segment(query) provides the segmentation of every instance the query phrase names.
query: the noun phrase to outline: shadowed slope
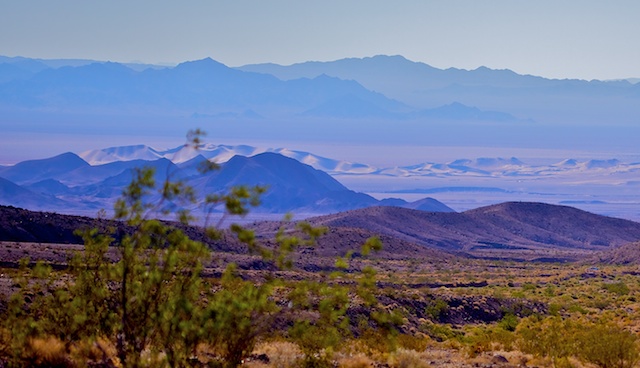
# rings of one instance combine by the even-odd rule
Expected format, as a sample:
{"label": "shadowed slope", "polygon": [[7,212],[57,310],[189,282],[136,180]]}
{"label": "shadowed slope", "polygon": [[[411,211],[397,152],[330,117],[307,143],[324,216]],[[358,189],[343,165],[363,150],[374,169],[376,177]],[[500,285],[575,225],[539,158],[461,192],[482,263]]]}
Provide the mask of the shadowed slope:
{"label": "shadowed slope", "polygon": [[264,153],[251,157],[235,156],[222,166],[221,170],[211,174],[205,185],[206,190],[214,192],[223,190],[235,185],[261,185],[269,187],[267,191],[261,198],[262,207],[272,212],[303,211],[324,212],[338,211],[351,208],[365,207],[376,204],[377,200],[368,195],[351,191],[327,174],[295,160],[275,153]]}
{"label": "shadowed slope", "polygon": [[628,243],[619,247],[605,251],[597,255],[590,259],[591,262],[622,265],[635,264],[635,265],[640,264],[640,241],[635,241],[637,242]]}
{"label": "shadowed slope", "polygon": [[[113,228],[113,235],[116,239],[134,230],[121,222],[103,219],[98,219],[81,216],[62,215],[48,212],[35,212],[13,207],[0,206],[0,241],[11,242],[18,242],[68,244],[83,244],[80,236],[75,234],[76,230],[97,228],[105,231],[109,228]],[[331,230],[319,239],[316,246],[302,249],[299,259],[305,264],[310,264],[314,263],[313,257],[330,257],[343,256],[347,251],[358,250],[367,239],[375,234],[369,230],[337,228]],[[439,250],[431,249],[382,234],[380,237],[384,244],[384,250],[374,257],[393,259],[402,258],[425,257],[434,260],[450,260],[456,257]],[[241,243],[229,231],[223,231],[221,239],[217,240],[211,240],[206,237],[204,229],[196,226],[186,226],[175,224],[191,238],[206,243],[212,250],[217,251],[247,254],[247,247]],[[267,246],[273,246],[272,238],[282,223],[276,222],[264,222],[255,227],[259,239]]]}
{"label": "shadowed slope", "polygon": [[510,257],[543,258],[547,260],[564,260],[581,258],[587,254],[640,239],[640,223],[597,215],[569,207],[536,203],[510,202],[460,213],[432,213],[392,207],[376,207],[350,211],[332,215],[318,217],[308,220],[315,225],[345,228],[362,228],[377,234],[382,234],[413,243],[449,250],[462,251],[481,257]]}
{"label": "shadowed slope", "polygon": [[640,239],[640,223],[626,220],[597,215],[568,206],[560,206],[541,203],[509,202],[476,209],[465,212],[464,214],[523,238],[539,243],[564,247],[606,247],[620,245]]}

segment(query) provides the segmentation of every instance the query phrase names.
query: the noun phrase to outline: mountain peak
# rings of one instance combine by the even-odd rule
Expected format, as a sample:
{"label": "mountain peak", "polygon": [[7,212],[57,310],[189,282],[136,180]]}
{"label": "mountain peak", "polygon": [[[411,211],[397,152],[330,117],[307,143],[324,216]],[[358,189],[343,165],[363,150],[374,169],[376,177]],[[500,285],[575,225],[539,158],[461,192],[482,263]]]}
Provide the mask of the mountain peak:
{"label": "mountain peak", "polygon": [[268,190],[261,198],[262,210],[273,212],[284,212],[292,210],[321,213],[334,212],[339,210],[369,206],[377,202],[374,198],[362,193],[357,193],[349,190],[333,178],[324,172],[315,169],[294,159],[270,152],[265,152],[251,157],[235,156],[222,166],[220,170],[213,173],[204,186],[209,190],[215,192],[231,185],[268,185]]}
{"label": "mountain peak", "polygon": [[96,62],[81,66],[75,67],[68,66],[62,67],[71,70],[76,69],[74,70],[88,74],[97,73],[130,73],[134,71],[123,64],[115,62],[107,61],[105,62]]}
{"label": "mountain peak", "polygon": [[216,61],[209,57],[203,59],[191,61],[184,62],[179,64],[175,67],[173,69],[178,72],[200,74],[200,73],[221,72],[228,72],[234,70],[221,63]]}
{"label": "mountain peak", "polygon": [[111,147],[103,149],[93,150],[83,152],[79,156],[92,165],[99,165],[117,161],[146,160],[155,160],[162,156],[157,150],[145,145],[131,145],[129,146],[125,146]]}
{"label": "mountain peak", "polygon": [[385,61],[398,63],[398,62],[415,64],[413,63],[416,63],[408,59],[401,55],[388,55],[381,54],[366,58],[363,59],[369,59],[373,61]]}
{"label": "mountain peak", "polygon": [[68,152],[47,159],[31,160],[21,162],[3,171],[3,177],[18,184],[34,182],[53,177],[56,175],[72,171],[81,167],[86,167],[90,166],[87,162],[74,153]]}
{"label": "mountain peak", "polygon": [[43,163],[45,162],[50,165],[59,165],[71,167],[87,166],[89,164],[76,154],[71,152],[66,152],[48,159],[37,160],[25,161],[23,163],[31,162],[32,163],[38,162],[39,163]]}

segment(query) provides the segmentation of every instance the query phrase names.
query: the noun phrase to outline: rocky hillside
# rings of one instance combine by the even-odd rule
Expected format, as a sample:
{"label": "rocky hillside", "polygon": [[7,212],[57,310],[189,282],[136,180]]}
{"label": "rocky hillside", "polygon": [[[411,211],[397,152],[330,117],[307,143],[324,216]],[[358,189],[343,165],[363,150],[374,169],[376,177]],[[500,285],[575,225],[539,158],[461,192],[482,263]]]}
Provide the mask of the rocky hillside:
{"label": "rocky hillside", "polygon": [[[97,228],[102,229],[113,228],[113,235],[116,239],[126,234],[132,232],[132,228],[120,222],[80,216],[63,215],[50,212],[35,212],[8,206],[0,206],[0,241],[22,243],[82,244],[82,237],[76,234],[76,230]],[[370,236],[379,235],[384,245],[384,250],[376,256],[390,259],[397,258],[426,257],[433,259],[451,259],[455,257],[441,250],[432,249],[384,234],[379,234],[365,229],[349,228],[331,228],[324,236],[319,239],[314,247],[303,248],[301,257],[331,257],[342,256],[350,250],[357,250]],[[210,240],[201,227],[176,225],[193,239],[205,242],[212,250],[217,251],[236,253],[247,253],[247,248],[236,239],[234,235],[227,231],[222,232],[222,238],[218,240]],[[265,222],[256,227],[258,239],[266,246],[274,246],[273,238],[282,223],[278,222]]]}
{"label": "rocky hillside", "polygon": [[377,207],[351,211],[309,219],[310,223],[337,228],[359,228],[386,235],[409,242],[439,249],[462,252],[485,258],[520,258],[563,261],[580,258],[588,254],[640,240],[640,223],[597,215],[570,207],[537,203],[509,202],[460,213],[431,213],[391,207]]}
{"label": "rocky hillside", "polygon": [[604,251],[591,258],[590,261],[599,263],[626,265],[640,264],[640,241],[632,242],[616,248]]}
{"label": "rocky hillside", "polygon": [[[384,244],[384,250],[376,256],[388,259],[426,257],[430,259],[448,260],[460,255],[491,259],[554,261],[570,261],[592,257],[598,252],[616,248],[624,244],[640,241],[640,223],[597,215],[569,207],[537,203],[512,202],[480,208],[462,213],[445,213],[427,212],[395,207],[373,207],[306,219],[314,226],[327,226],[328,233],[319,239],[316,246],[303,249],[302,257],[332,257],[344,255],[347,251],[356,250],[371,236],[378,236]],[[33,212],[10,207],[0,207],[0,241],[47,243],[81,243],[81,238],[74,234],[75,229],[116,227],[116,237],[131,231],[123,224],[111,221],[41,212]],[[203,229],[196,227],[182,227],[192,238],[206,242],[215,250],[242,253],[247,250],[228,232],[222,240],[213,242],[205,237]],[[273,239],[279,228],[283,226],[295,235],[294,223],[267,221],[250,225],[261,242],[269,246],[274,246]],[[630,257],[634,252],[623,247],[616,250],[614,259],[622,260]]]}

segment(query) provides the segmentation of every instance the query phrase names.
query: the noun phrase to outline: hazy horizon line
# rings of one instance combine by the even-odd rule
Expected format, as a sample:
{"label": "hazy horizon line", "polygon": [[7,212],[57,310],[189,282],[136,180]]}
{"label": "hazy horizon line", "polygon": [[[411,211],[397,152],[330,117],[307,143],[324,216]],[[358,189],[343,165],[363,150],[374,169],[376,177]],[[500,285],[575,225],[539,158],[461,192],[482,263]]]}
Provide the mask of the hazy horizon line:
{"label": "hazy horizon line", "polygon": [[251,62],[235,65],[228,64],[211,55],[199,57],[192,59],[185,59],[181,61],[159,61],[127,60],[103,59],[88,57],[46,57],[0,54],[0,56],[11,58],[19,58],[48,61],[62,61],[66,60],[71,61],[86,61],[102,63],[111,62],[122,64],[133,64],[172,68],[184,63],[202,60],[210,58],[230,68],[239,68],[251,65],[272,64],[284,67],[308,63],[329,63],[343,60],[356,59],[362,60],[380,56],[389,57],[401,57],[411,62],[422,64],[438,69],[443,70],[453,69],[465,71],[472,71],[483,68],[498,71],[503,70],[507,70],[523,76],[529,76],[540,77],[546,79],[596,81],[622,81],[637,80],[633,83],[640,83],[640,76],[630,76],[604,79],[596,78],[589,79],[585,78],[567,76],[561,77],[557,77],[534,74],[520,71],[507,67],[496,67],[485,65],[479,65],[473,68],[467,68],[455,66],[438,66],[422,60],[413,60],[401,54],[378,54],[366,56],[347,56],[337,59],[313,60],[307,60],[283,63],[271,61]]}

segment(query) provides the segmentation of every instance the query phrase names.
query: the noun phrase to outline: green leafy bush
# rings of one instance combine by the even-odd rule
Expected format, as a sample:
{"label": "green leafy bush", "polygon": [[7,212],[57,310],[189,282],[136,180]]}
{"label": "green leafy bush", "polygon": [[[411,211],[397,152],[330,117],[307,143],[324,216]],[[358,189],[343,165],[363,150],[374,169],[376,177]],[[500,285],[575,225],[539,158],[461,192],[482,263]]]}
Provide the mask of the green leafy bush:
{"label": "green leafy bush", "polygon": [[638,349],[638,339],[637,335],[621,328],[614,324],[607,322],[600,322],[583,331],[578,338],[580,357],[586,361],[594,364],[602,368],[633,368],[640,359],[640,352]]}
{"label": "green leafy bush", "polygon": [[449,305],[445,300],[439,299],[435,299],[432,303],[427,306],[424,312],[429,316],[435,321],[441,321],[445,317],[449,310]]}
{"label": "green leafy bush", "polygon": [[515,331],[517,327],[519,322],[518,317],[513,314],[509,313],[507,313],[501,320],[498,324],[499,326],[500,327],[507,331],[513,332]]}
{"label": "green leafy bush", "polygon": [[542,320],[531,318],[526,319],[517,327],[518,343],[520,349],[524,352],[544,357],[550,357],[553,361],[573,356],[602,368],[633,368],[640,359],[640,354],[637,335],[628,331],[609,321],[601,320],[594,323],[582,320],[578,321],[570,319],[563,320],[559,317],[549,317]]}
{"label": "green leafy bush", "polygon": [[629,288],[624,282],[620,281],[621,282],[610,283],[606,283],[602,285],[603,289],[620,296],[624,295],[628,295],[630,293],[630,289]]}

